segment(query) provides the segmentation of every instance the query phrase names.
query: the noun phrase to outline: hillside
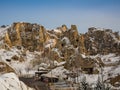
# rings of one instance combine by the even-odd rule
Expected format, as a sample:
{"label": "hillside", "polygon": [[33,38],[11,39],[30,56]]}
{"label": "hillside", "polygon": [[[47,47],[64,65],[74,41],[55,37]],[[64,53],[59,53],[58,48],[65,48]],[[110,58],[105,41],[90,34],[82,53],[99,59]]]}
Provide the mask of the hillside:
{"label": "hillside", "polygon": [[[102,29],[93,27],[89,28],[87,32],[85,34],[79,33],[76,25],[71,25],[70,29],[66,25],[62,25],[62,26],[52,30],[47,30],[44,26],[37,24],[33,24],[25,22],[16,22],[12,24],[13,25],[2,27],[0,29],[0,74],[4,74],[6,73],[13,72],[20,76],[28,75],[29,74],[34,75],[35,71],[39,68],[43,68],[52,70],[47,74],[50,74],[51,72],[56,76],[60,76],[58,77],[64,78],[66,77],[66,73],[70,73],[73,72],[78,74],[79,75],[74,78],[77,83],[77,78],[80,82],[85,76],[87,82],[90,86],[95,85],[98,80],[99,76],[104,83],[110,84],[108,85],[113,89],[120,89],[120,37],[119,32],[114,32],[110,29]],[[69,82],[72,79],[68,78]]]}
{"label": "hillside", "polygon": [[18,77],[13,73],[7,73],[0,76],[0,90],[35,90],[25,85],[23,82],[19,81]]}

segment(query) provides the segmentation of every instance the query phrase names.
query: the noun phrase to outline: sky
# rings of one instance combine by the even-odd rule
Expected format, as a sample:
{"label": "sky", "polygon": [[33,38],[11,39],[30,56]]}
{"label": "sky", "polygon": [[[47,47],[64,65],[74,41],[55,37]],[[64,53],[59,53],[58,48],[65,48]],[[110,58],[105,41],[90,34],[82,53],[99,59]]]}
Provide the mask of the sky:
{"label": "sky", "polygon": [[80,33],[84,33],[87,32],[89,27],[106,28],[112,29],[114,31],[120,31],[120,0],[0,0],[0,25],[9,25],[13,23],[14,22],[25,22],[36,23],[40,24],[44,26],[48,29],[52,29],[60,26],[64,24],[66,24],[70,29],[71,24],[76,24]]}

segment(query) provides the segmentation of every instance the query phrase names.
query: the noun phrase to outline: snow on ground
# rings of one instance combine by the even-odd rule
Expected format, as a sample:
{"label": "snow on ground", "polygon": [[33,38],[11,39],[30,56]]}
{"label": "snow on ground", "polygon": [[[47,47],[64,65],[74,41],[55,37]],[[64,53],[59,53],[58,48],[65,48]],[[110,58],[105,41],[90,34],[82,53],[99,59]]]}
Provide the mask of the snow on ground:
{"label": "snow on ground", "polygon": [[56,38],[57,39],[59,38],[54,34],[52,34],[48,32],[45,32],[48,34],[52,37]]}
{"label": "snow on ground", "polygon": [[[79,82],[81,82],[85,79],[87,83],[91,86],[94,85],[92,86],[96,85],[96,84],[98,80],[98,74],[88,75],[90,74],[81,74],[78,78]],[[76,79],[77,81],[77,78]]]}
{"label": "snow on ground", "polygon": [[120,56],[116,56],[115,54],[109,54],[107,55],[102,55],[101,58],[104,63],[107,64],[120,62]]}
{"label": "snow on ground", "polygon": [[45,48],[50,48],[54,46],[55,46],[56,42],[56,40],[54,39],[50,39],[49,41],[48,39],[47,45],[46,43]]}
{"label": "snow on ground", "polygon": [[[13,61],[12,60],[11,65],[20,75],[31,74],[32,74],[36,71],[30,70],[32,69],[32,65],[31,62],[35,57],[33,53],[34,52],[31,52],[27,51],[26,53],[26,57],[24,57],[25,61],[21,62],[17,61],[19,62]],[[22,68],[21,69],[21,67],[22,67]]]}
{"label": "snow on ground", "polygon": [[4,28],[0,27],[0,45],[3,44],[3,39],[2,38],[6,35],[4,34],[8,31],[6,30],[12,26],[7,26]]}
{"label": "snow on ground", "polygon": [[0,90],[33,90],[33,89],[27,86],[21,81],[19,80],[17,76],[13,73],[7,73],[0,76]]}
{"label": "snow on ground", "polygon": [[60,63],[56,61],[54,61],[54,65],[59,66],[63,65],[67,62],[66,61],[60,62]]}
{"label": "snow on ground", "polygon": [[[16,71],[16,73],[21,74],[19,75],[24,74],[32,73],[33,75],[33,71],[29,70],[32,68],[31,61],[31,59],[32,61],[35,57],[34,53],[32,53],[28,51],[26,52],[26,56],[24,56],[24,61],[20,62],[21,61],[15,61],[10,58],[15,55],[19,57],[20,57],[22,53],[21,52],[21,51],[15,48],[13,48],[10,50],[0,49],[0,59],[1,61],[6,63]],[[11,61],[12,62],[7,62],[6,59],[10,59]],[[36,52],[35,54],[37,54]]]}
{"label": "snow on ground", "polygon": [[42,67],[46,69],[50,66],[50,64],[42,63],[38,66],[41,67]]}
{"label": "snow on ground", "polygon": [[6,59],[11,59],[11,57],[15,55],[19,56],[19,52],[20,53],[17,49],[12,50],[14,49],[9,50],[1,49],[0,50],[0,56],[1,60],[6,61]]}
{"label": "snow on ground", "polygon": [[120,75],[120,65],[116,66],[106,67],[104,67],[103,76],[104,74],[104,80],[106,80],[108,78],[112,78],[116,76]]}
{"label": "snow on ground", "polygon": [[87,82],[92,85],[92,84],[96,84],[96,83],[98,79],[98,75],[96,74],[91,75],[85,74],[84,74],[83,78],[85,75],[86,79],[86,83]]}
{"label": "snow on ground", "polygon": [[[110,66],[114,65],[112,66],[120,64],[120,56],[117,56],[113,53],[111,53],[107,55],[102,55],[98,54],[94,56],[88,56],[93,59],[94,59],[98,57],[101,58],[102,62],[107,65],[113,64]],[[84,57],[89,57],[87,56],[81,55]]]}
{"label": "snow on ground", "polygon": [[69,77],[68,76],[68,81],[70,81],[78,83],[84,82],[83,81],[88,83],[89,85],[93,87],[94,86],[95,86],[98,80],[98,76],[99,78],[100,74],[84,74],[79,72],[78,75],[79,76],[75,78]]}
{"label": "snow on ground", "polygon": [[61,57],[60,52],[58,48],[53,48],[52,51],[55,51],[61,59],[62,58],[64,57]]}
{"label": "snow on ground", "polygon": [[118,75],[120,75],[120,56],[116,56],[115,54],[110,54],[106,55],[102,55],[100,56],[102,61],[103,61],[104,65],[105,63],[106,65],[103,69],[104,79],[106,80],[108,78],[114,77]]}
{"label": "snow on ground", "polygon": [[110,88],[111,86],[111,90],[120,90],[120,87],[115,87],[111,85]]}
{"label": "snow on ground", "polygon": [[[26,60],[30,61],[34,59],[35,57],[34,52],[31,52],[27,51],[26,54]],[[36,52],[36,54],[37,54],[37,53]]]}
{"label": "snow on ground", "polygon": [[52,74],[56,76],[61,78],[61,79],[66,77],[65,73],[67,73],[69,71],[65,69],[64,66],[59,66],[61,67],[57,67],[49,72],[48,74]]}
{"label": "snow on ground", "polygon": [[80,55],[84,58],[88,57],[84,55],[86,54],[82,54]]}
{"label": "snow on ground", "polygon": [[120,40],[117,39],[114,34],[109,32],[108,34],[110,34],[113,39],[114,39],[116,43],[120,44]]}
{"label": "snow on ground", "polygon": [[[33,52],[33,53],[28,51],[26,52],[26,56],[24,56],[25,61],[23,62],[15,61],[9,62],[11,63],[6,62],[6,59],[11,59],[11,57],[15,55],[20,56],[22,54],[21,51],[15,48],[13,48],[10,50],[0,49],[0,60],[2,60],[7,63],[19,73],[23,75],[24,74],[34,74],[35,71],[29,69],[33,68],[32,67],[30,63],[31,61],[31,60],[35,59],[35,54],[40,54],[38,55],[42,54],[38,52]],[[103,80],[106,80],[111,77],[116,77],[114,76],[120,75],[120,56],[116,56],[115,54],[109,54],[107,55],[103,55],[89,56],[90,58],[94,58],[95,59],[96,57],[100,57],[104,64],[108,65],[112,65],[110,66],[105,66],[103,69]],[[51,73],[56,76],[58,76],[62,78],[66,77],[65,72],[69,72],[63,67],[65,66],[62,66],[62,65],[67,62],[63,62],[57,63],[59,62],[55,61],[56,66],[60,66],[52,70],[48,73],[50,75]],[[91,85],[93,85],[97,82],[98,78],[98,74],[94,75],[90,75],[86,74],[82,75],[81,73],[81,76],[77,77],[80,79],[78,80],[82,80],[83,77],[86,77],[86,81]],[[6,83],[5,80],[3,80],[0,76],[0,84],[1,82],[0,90],[7,90],[6,88],[10,87],[11,88],[20,88],[17,86],[18,87],[10,86],[14,84],[11,83],[11,85],[9,84],[3,85]],[[47,67],[50,66],[45,63],[41,63],[39,66],[43,67]],[[52,50],[57,52],[60,57],[60,54],[57,48],[56,48],[52,49]],[[84,58],[88,57],[83,54],[81,54],[83,58]],[[21,86],[22,84],[24,88],[26,87],[21,81]],[[50,44],[53,44],[53,42],[51,39]],[[20,89],[11,89],[14,90],[22,90]]]}
{"label": "snow on ground", "polygon": [[12,26],[6,26],[5,28],[1,28],[0,26],[0,36],[3,37],[7,31],[7,29],[11,27]]}
{"label": "snow on ground", "polygon": [[[89,57],[93,59],[96,59],[97,61],[97,57],[101,58],[102,62],[106,65],[105,66],[101,68],[99,66],[98,68],[100,72],[100,74],[96,74],[97,75],[92,74],[94,75],[84,74],[82,76],[82,73],[79,77],[79,80],[82,80],[83,77],[86,77],[86,83],[87,81],[90,85],[94,84],[93,85],[97,82],[98,78],[98,75],[101,77],[102,74],[103,80],[103,81],[108,79],[109,78],[114,78],[116,76],[120,75],[120,56],[116,56],[115,54],[111,53],[107,55],[98,55],[100,54],[93,56],[87,56],[83,54],[82,55],[83,58]],[[113,90],[115,87],[112,86]],[[119,90],[118,88],[117,90]]]}
{"label": "snow on ground", "polygon": [[70,44],[70,41],[68,37],[64,37],[64,39],[63,37],[61,41],[65,41],[67,43],[65,44]]}
{"label": "snow on ground", "polygon": [[115,69],[111,72],[114,74],[118,75],[119,74],[120,76],[120,65],[118,66],[117,66],[112,69]]}
{"label": "snow on ground", "polygon": [[54,29],[54,32],[58,33],[62,33],[62,31],[58,29]]}

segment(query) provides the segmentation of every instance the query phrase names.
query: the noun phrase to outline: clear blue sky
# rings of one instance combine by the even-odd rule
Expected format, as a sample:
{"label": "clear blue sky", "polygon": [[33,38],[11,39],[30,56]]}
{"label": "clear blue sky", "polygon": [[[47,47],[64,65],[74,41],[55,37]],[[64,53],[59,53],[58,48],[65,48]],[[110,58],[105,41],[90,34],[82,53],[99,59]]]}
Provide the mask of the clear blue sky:
{"label": "clear blue sky", "polygon": [[50,29],[63,25],[61,24],[66,24],[69,28],[71,24],[76,24],[78,27],[80,33],[86,32],[88,28],[92,26],[104,28],[110,28],[114,30],[115,31],[120,31],[120,0],[0,0],[0,25],[4,25],[2,24],[8,25],[14,23],[12,22],[26,21],[24,22],[38,23],[43,25],[47,28],[51,28]]}

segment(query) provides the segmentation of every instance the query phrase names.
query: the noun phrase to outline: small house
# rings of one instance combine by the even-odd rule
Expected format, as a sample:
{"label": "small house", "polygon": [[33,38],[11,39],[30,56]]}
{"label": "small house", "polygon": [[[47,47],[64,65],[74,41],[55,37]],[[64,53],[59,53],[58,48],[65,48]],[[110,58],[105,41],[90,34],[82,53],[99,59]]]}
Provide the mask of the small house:
{"label": "small house", "polygon": [[52,74],[48,73],[49,74],[42,74],[41,77],[41,81],[46,82],[58,82],[59,78],[56,76]]}
{"label": "small house", "polygon": [[42,74],[47,74],[48,72],[48,70],[44,69],[37,69],[39,70],[35,72],[35,80],[40,80]]}

